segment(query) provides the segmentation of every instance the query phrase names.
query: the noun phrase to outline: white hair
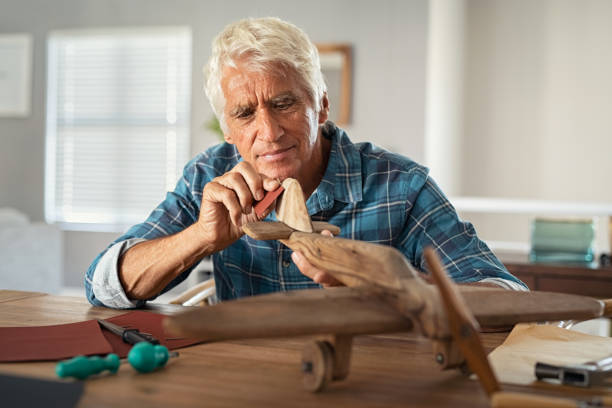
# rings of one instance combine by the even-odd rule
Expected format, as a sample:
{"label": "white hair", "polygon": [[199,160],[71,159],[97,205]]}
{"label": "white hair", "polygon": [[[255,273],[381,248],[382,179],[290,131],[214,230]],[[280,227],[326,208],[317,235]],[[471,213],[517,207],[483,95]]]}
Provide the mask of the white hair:
{"label": "white hair", "polygon": [[221,86],[222,73],[225,66],[236,67],[238,61],[245,63],[252,70],[262,72],[269,71],[279,67],[293,69],[312,101],[314,107],[318,111],[322,108],[321,103],[324,94],[327,90],[321,70],[318,50],[305,33],[295,25],[274,17],[244,19],[228,25],[217,35],[212,44],[212,54],[204,69],[205,79],[205,92],[218,119],[223,130],[228,130],[223,113],[226,101]]}

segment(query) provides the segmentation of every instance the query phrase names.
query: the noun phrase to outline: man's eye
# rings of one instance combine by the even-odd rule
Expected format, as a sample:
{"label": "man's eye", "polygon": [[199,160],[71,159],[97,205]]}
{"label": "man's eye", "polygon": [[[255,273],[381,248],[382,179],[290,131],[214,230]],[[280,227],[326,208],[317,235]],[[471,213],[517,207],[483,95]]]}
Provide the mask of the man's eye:
{"label": "man's eye", "polygon": [[246,110],[241,112],[240,112],[236,117],[240,119],[245,119],[250,117],[253,113],[253,111],[251,110]]}
{"label": "man's eye", "polygon": [[284,110],[288,109],[294,105],[294,102],[292,101],[289,101],[285,102],[281,102],[276,104],[276,108],[280,110]]}

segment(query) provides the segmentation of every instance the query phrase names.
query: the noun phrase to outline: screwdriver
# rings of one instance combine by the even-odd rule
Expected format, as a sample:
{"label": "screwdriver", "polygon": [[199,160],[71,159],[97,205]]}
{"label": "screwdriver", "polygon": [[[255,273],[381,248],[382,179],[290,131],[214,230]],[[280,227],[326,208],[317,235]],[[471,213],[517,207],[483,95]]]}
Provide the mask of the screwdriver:
{"label": "screwdriver", "polygon": [[[69,360],[64,361],[57,364],[55,370],[57,375],[61,378],[73,377],[79,379],[85,379],[91,375],[97,374],[107,370],[111,373],[116,373],[120,364],[126,360],[120,360],[117,354],[112,353],[103,358],[96,356],[91,357],[81,356],[77,356]],[[156,345],[146,342],[140,342],[133,346],[128,355],[127,360],[134,369],[141,373],[147,373],[152,371],[159,367],[164,367],[169,358],[178,356],[178,352],[169,352],[165,346],[161,345]]]}
{"label": "screwdriver", "polygon": [[148,342],[154,344],[159,344],[159,341],[150,334],[143,333],[136,329],[127,329],[115,324],[104,320],[98,319],[98,323],[103,327],[108,330],[117,335],[125,342],[131,344],[136,344],[143,341]]}
{"label": "screwdriver", "polygon": [[112,353],[103,358],[98,356],[88,357],[80,355],[68,360],[60,362],[55,366],[55,371],[59,378],[73,377],[83,380],[89,376],[95,374],[108,370],[113,374],[117,372],[120,364],[120,360],[117,354]]}
{"label": "screwdriver", "polygon": [[132,367],[141,373],[147,373],[153,371],[159,367],[163,367],[171,357],[176,357],[180,354],[177,352],[169,352],[165,346],[161,345],[154,345],[148,342],[140,342],[133,346],[128,355],[128,361]]}

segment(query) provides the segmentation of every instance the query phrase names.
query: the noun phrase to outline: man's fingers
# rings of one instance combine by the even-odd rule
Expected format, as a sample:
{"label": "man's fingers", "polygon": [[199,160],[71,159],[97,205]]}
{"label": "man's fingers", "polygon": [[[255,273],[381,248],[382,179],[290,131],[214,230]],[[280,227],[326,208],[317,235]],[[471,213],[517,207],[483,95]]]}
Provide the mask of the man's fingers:
{"label": "man's fingers", "polygon": [[210,181],[204,191],[205,193],[203,199],[213,202],[222,203],[228,212],[233,224],[239,227],[241,226],[242,208],[235,192],[232,190],[215,181]]}
{"label": "man's fingers", "polygon": [[227,188],[234,191],[234,192],[238,198],[244,214],[250,214],[253,202],[253,195],[247,183],[241,174],[237,172],[231,172],[214,180],[213,180]]}
{"label": "man's fingers", "polygon": [[[301,273],[310,278],[316,283],[326,286],[339,286],[343,284],[330,274],[313,266],[300,252],[294,251],[291,256],[293,261],[301,272]],[[324,230],[320,233],[326,236],[333,237],[333,234],[328,230]]]}
{"label": "man's fingers", "polygon": [[301,273],[314,280],[314,276],[317,271],[313,271],[313,268],[311,264],[307,262],[303,255],[300,253],[295,251],[290,255],[293,261],[301,272]]}
{"label": "man's fingers", "polygon": [[281,183],[279,179],[269,178],[268,178],[264,176],[263,185],[265,190],[268,191],[273,191],[280,187]]}
{"label": "man's fingers", "polygon": [[338,286],[343,284],[334,278],[333,276],[315,267],[307,261],[305,257],[299,252],[293,252],[291,256],[293,261],[296,265],[302,274],[303,274],[311,279],[316,283],[320,284],[324,286]]}
{"label": "man's fingers", "polygon": [[236,173],[240,174],[248,186],[251,192],[252,197],[259,202],[264,196],[263,180],[261,175],[257,173],[253,166],[246,162],[241,162],[233,168],[229,173]]}
{"label": "man's fingers", "polygon": [[337,286],[341,285],[341,283],[331,275],[328,273],[321,271],[320,271],[315,274],[313,281],[324,286]]}
{"label": "man's fingers", "polygon": [[[246,162],[241,162],[228,173],[221,177],[225,178],[227,176],[228,179],[233,181],[232,185],[240,186],[243,180],[250,191],[250,196],[254,198],[255,201],[260,201],[264,198],[266,191],[273,191],[279,188],[281,184],[280,179],[269,178],[264,175],[257,173],[253,166]],[[242,193],[238,192],[242,204],[244,204]],[[252,200],[250,200],[248,204],[252,205]]]}

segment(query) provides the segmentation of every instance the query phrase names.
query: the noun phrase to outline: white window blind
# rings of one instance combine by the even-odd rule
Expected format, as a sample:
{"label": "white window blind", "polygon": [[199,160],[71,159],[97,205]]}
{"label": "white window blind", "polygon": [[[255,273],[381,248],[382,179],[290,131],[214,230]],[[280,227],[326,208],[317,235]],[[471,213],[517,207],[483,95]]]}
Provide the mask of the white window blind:
{"label": "white window blind", "polygon": [[48,222],[67,223],[66,227],[106,230],[119,230],[130,224],[143,221],[150,212],[164,197],[166,191],[173,189],[189,154],[189,131],[191,68],[191,31],[183,27],[117,29],[98,31],[70,31],[52,32],[49,37],[45,212]]}

